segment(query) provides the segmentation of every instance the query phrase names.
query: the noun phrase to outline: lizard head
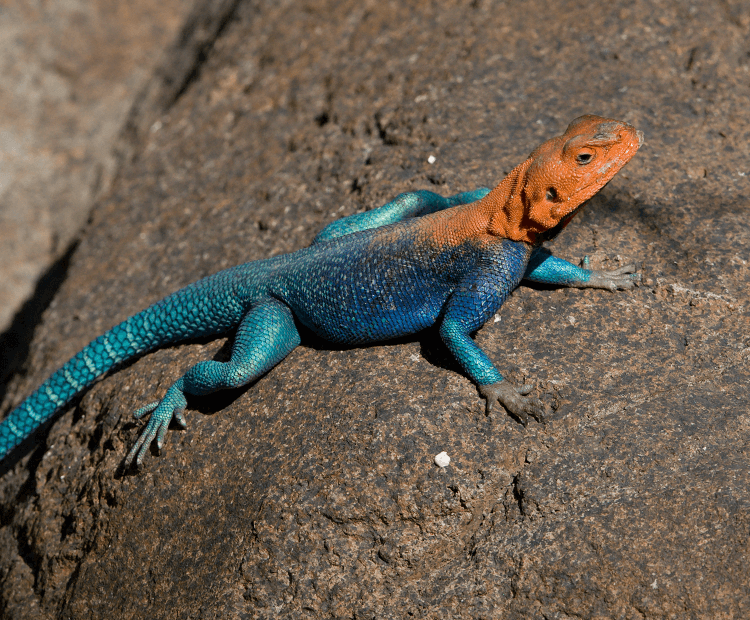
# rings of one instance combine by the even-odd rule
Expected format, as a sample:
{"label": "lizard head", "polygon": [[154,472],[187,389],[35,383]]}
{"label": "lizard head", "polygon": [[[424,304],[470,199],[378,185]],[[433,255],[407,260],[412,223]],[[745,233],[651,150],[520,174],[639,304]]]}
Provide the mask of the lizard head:
{"label": "lizard head", "polygon": [[574,120],[563,135],[546,142],[530,154],[531,163],[525,175],[525,182],[521,194],[529,230],[538,233],[553,228],[606,185],[637,151],[642,141],[642,134],[626,123],[587,114]]}
{"label": "lizard head", "polygon": [[536,242],[539,235],[553,229],[557,232],[568,223],[578,208],[607,184],[633,156],[643,141],[643,134],[627,123],[586,114],[574,120],[563,135],[549,140],[534,150],[526,161],[515,169],[496,189],[506,188],[496,198],[504,194],[504,204],[494,217],[491,228],[502,235],[517,241]]}

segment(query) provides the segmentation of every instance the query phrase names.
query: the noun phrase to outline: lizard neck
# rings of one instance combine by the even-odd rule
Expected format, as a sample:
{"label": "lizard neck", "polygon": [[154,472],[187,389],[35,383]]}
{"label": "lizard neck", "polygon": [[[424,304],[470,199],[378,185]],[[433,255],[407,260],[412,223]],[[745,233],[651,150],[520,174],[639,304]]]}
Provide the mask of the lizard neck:
{"label": "lizard neck", "polygon": [[487,232],[491,235],[509,239],[513,241],[532,244],[536,242],[537,232],[533,230],[533,223],[527,219],[524,203],[524,184],[525,174],[532,162],[531,158],[527,160],[512,170],[504,180],[482,199],[472,206],[483,213],[488,223]]}

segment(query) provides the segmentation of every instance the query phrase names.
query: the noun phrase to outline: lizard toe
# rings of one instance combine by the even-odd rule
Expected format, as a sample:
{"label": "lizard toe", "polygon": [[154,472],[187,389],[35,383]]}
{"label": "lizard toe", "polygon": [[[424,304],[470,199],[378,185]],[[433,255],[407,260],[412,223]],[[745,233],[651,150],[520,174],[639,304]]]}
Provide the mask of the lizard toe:
{"label": "lizard toe", "polygon": [[613,276],[628,274],[635,274],[638,268],[634,262],[630,264],[626,265],[617,269],[606,272],[605,271],[606,275]]}
{"label": "lizard toe", "polygon": [[538,422],[544,424],[547,420],[547,409],[542,401],[539,399],[533,398],[535,399],[527,399],[527,408],[528,414]]}
{"label": "lizard toe", "polygon": [[154,401],[136,410],[133,414],[133,418],[139,419],[148,413],[152,412],[154,410],[158,407],[160,401]]}
{"label": "lizard toe", "polygon": [[187,429],[187,425],[185,417],[185,409],[177,407],[173,413],[175,422],[183,429]]}

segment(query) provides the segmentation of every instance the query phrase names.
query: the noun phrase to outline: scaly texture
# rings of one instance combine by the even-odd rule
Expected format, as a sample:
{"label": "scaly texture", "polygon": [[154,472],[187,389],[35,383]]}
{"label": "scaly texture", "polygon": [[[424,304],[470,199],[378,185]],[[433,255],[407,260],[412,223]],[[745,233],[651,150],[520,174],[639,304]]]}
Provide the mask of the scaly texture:
{"label": "scaly texture", "polygon": [[163,398],[136,411],[136,418],[151,412],[150,422],[125,460],[139,464],[153,438],[160,448],[171,419],[184,426],[185,394],[199,395],[250,383],[272,368],[300,343],[297,322],[334,344],[365,344],[411,334],[437,323],[444,343],[487,400],[488,412],[496,400],[525,424],[529,415],[543,421],[545,410],[540,400],[524,397],[531,387],[512,388],[470,336],[492,316],[522,279],[572,287],[630,288],[640,279],[632,265],[613,272],[590,271],[552,256],[539,245],[565,227],[581,204],[602,188],[636,152],[643,138],[631,125],[594,116],[584,116],[574,120],[563,135],[545,142],[493,190],[480,189],[446,198],[425,190],[403,194],[379,209],[345,218],[326,227],[309,247],[287,255],[245,264],[212,275],[171,295],[100,336],[58,370],[0,424],[0,456],[4,456],[101,375],[120,363],[158,346],[238,328],[229,362],[203,361],[192,367],[168,389]]}

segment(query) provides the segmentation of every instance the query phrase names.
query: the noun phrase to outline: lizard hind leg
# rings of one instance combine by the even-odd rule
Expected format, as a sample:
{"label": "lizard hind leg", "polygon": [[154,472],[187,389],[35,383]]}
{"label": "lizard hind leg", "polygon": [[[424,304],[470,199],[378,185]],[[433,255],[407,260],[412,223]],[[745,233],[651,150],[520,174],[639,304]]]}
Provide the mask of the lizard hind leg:
{"label": "lizard hind leg", "polygon": [[473,202],[481,199],[491,191],[487,188],[479,188],[472,191],[459,193],[447,198],[427,190],[419,190],[400,194],[392,201],[378,208],[348,216],[333,222],[324,228],[313,240],[313,245],[318,243],[361,231],[396,223],[409,218],[418,217],[456,206]]}
{"label": "lizard hind leg", "polygon": [[290,307],[274,299],[266,299],[252,308],[241,321],[235,339],[230,360],[226,362],[202,361],[192,367],[170,387],[161,401],[154,402],[137,410],[134,415],[137,419],[151,412],[147,426],[125,459],[125,466],[129,467],[134,461],[139,468],[152,440],[157,439],[157,447],[161,449],[170,421],[174,419],[181,427],[185,428],[184,410],[187,402],[184,394],[201,395],[224,389],[235,388],[248,384],[263,375],[287,356],[301,342]]}

